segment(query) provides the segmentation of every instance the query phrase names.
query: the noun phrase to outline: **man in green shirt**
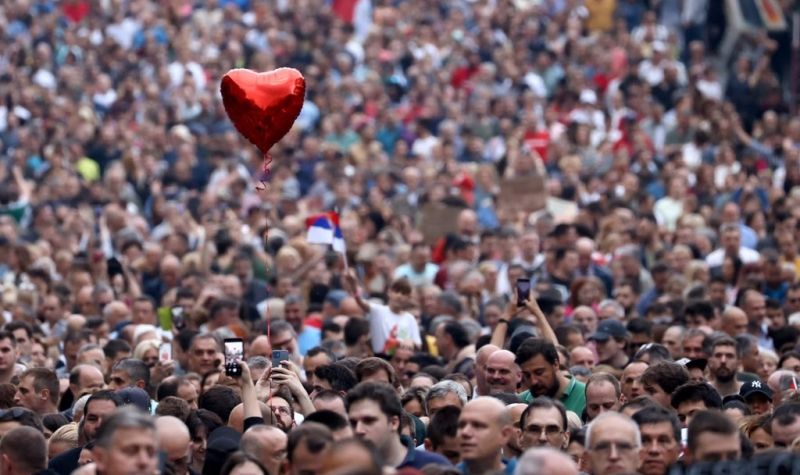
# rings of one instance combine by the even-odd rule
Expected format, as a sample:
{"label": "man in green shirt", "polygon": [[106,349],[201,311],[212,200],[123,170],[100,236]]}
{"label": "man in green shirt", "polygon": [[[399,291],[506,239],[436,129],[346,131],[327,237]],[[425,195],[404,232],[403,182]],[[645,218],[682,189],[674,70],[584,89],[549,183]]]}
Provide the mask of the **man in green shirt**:
{"label": "man in green shirt", "polygon": [[583,413],[586,404],[585,395],[585,384],[570,376],[564,375],[559,368],[557,351],[554,345],[546,340],[535,338],[529,338],[517,350],[515,362],[521,368],[523,384],[529,388],[518,396],[524,403],[530,403],[535,397],[544,396],[561,401],[567,409],[579,415]]}

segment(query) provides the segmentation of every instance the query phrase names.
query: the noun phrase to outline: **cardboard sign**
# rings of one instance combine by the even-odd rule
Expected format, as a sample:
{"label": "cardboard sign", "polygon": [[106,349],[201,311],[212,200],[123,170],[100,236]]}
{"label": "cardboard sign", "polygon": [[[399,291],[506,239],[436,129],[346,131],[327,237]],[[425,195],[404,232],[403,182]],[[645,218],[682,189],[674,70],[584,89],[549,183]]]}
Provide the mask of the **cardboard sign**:
{"label": "cardboard sign", "polygon": [[500,192],[498,198],[498,205],[501,209],[515,213],[522,211],[529,213],[545,208],[547,196],[547,191],[544,177],[539,175],[530,175],[530,176],[507,178],[502,179],[500,183]]}
{"label": "cardboard sign", "polygon": [[440,238],[444,237],[449,233],[456,232],[458,216],[462,209],[461,208],[440,203],[427,203],[420,209],[419,220],[419,228],[423,236],[426,243],[433,244]]}

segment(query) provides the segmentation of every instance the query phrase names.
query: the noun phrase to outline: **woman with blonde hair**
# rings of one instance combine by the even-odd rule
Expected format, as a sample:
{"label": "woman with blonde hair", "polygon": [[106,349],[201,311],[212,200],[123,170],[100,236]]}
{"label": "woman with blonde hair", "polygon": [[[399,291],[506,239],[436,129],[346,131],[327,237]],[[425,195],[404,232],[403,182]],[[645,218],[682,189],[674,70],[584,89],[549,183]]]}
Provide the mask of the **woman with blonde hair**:
{"label": "woman with blonde hair", "polygon": [[73,422],[65,425],[57,429],[51,436],[48,441],[48,457],[51,460],[58,455],[70,450],[78,447],[78,424]]}
{"label": "woman with blonde hair", "polygon": [[149,339],[141,342],[135,347],[132,358],[141,360],[150,368],[154,367],[158,361],[160,341],[153,339]]}

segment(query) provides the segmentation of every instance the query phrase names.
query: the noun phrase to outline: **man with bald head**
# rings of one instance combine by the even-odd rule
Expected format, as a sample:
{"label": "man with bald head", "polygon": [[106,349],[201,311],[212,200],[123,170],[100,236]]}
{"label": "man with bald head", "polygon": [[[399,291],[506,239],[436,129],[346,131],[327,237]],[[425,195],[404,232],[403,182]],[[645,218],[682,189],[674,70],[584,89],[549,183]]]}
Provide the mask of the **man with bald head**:
{"label": "man with bald head", "polygon": [[473,475],[481,475],[498,473],[513,474],[516,464],[515,460],[504,461],[502,456],[504,447],[508,442],[513,433],[512,420],[506,407],[497,399],[490,397],[480,397],[466,404],[460,415],[457,435],[459,439],[462,463],[458,467],[461,472]]}
{"label": "man with bald head", "polygon": [[173,473],[177,475],[189,475],[191,440],[189,430],[181,420],[173,416],[163,416],[156,419],[156,436],[158,440],[158,445],[161,451],[165,453],[169,463],[173,468]]}
{"label": "man with bald head", "polygon": [[591,370],[596,366],[596,358],[594,352],[586,346],[577,346],[570,351],[569,362],[570,367],[579,366],[585,367],[586,369]]}
{"label": "man with bald head", "polygon": [[244,453],[257,460],[266,468],[270,474],[275,474],[284,473],[282,469],[285,463],[288,437],[284,432],[275,427],[261,424],[254,426],[247,430],[243,435],[240,442],[240,448]]}
{"label": "man with bald head", "polygon": [[131,319],[131,312],[127,305],[123,302],[118,300],[115,300],[105,305],[102,310],[102,314],[103,318],[110,328],[114,328],[120,323]]}
{"label": "man with bald head", "polygon": [[272,348],[269,339],[266,335],[259,335],[250,343],[247,354],[249,358],[256,356],[261,356],[267,358],[271,360],[272,352]]}
{"label": "man with bald head", "polygon": [[96,366],[86,364],[82,364],[74,367],[69,374],[69,388],[76,399],[86,394],[92,394],[100,390],[105,388],[105,382],[103,374]]}
{"label": "man with bald head", "polygon": [[507,350],[499,350],[492,353],[488,358],[485,369],[485,375],[487,387],[490,395],[501,393],[516,393],[521,379],[521,372],[519,367],[515,362],[515,354]]}
{"label": "man with bald head", "polygon": [[722,312],[721,321],[721,330],[731,337],[735,337],[739,335],[747,332],[748,320],[747,314],[740,308],[733,306],[729,306]]}
{"label": "man with bald head", "polygon": [[532,475],[537,474],[560,475],[578,475],[578,468],[572,458],[563,452],[549,447],[539,447],[529,449],[520,457],[516,467],[515,475]]}
{"label": "man with bald head", "polygon": [[476,382],[472,397],[474,398],[480,396],[489,394],[489,390],[486,378],[486,364],[490,356],[495,352],[501,349],[494,345],[485,345],[478,350],[476,354],[474,370]]}

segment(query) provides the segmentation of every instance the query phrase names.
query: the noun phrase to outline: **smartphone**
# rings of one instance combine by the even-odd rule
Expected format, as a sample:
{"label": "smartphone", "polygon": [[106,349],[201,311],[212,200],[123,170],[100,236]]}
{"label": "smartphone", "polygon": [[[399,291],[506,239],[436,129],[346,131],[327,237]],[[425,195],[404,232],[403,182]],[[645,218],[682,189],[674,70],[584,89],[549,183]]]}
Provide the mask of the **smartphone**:
{"label": "smartphone", "polygon": [[172,351],[172,343],[162,343],[159,348],[159,361],[163,362],[167,362],[173,360]]}
{"label": "smartphone", "polygon": [[183,314],[183,307],[174,307],[171,309],[172,325],[175,329],[179,331],[184,329],[186,325],[185,322],[185,318]]}
{"label": "smartphone", "polygon": [[242,339],[238,338],[224,339],[225,370],[226,376],[236,377],[240,377],[242,373],[241,360],[242,362],[244,348]]}
{"label": "smartphone", "polygon": [[289,361],[289,354],[287,350],[273,350],[272,355],[272,367],[275,368],[280,367],[282,361]]}
{"label": "smartphone", "polygon": [[517,307],[524,307],[527,300],[528,300],[531,288],[531,283],[529,279],[517,279],[516,283]]}

